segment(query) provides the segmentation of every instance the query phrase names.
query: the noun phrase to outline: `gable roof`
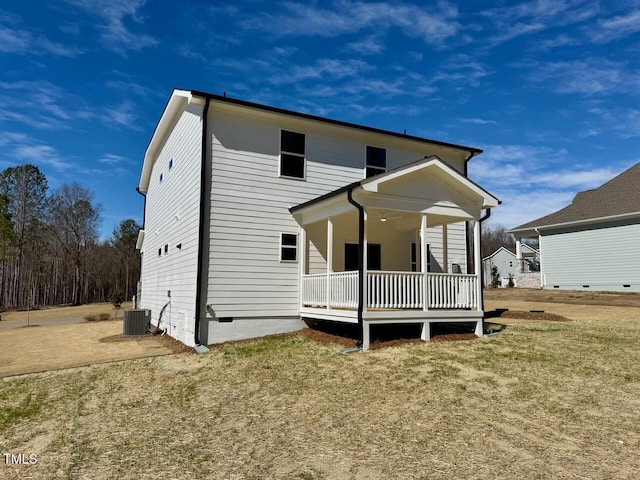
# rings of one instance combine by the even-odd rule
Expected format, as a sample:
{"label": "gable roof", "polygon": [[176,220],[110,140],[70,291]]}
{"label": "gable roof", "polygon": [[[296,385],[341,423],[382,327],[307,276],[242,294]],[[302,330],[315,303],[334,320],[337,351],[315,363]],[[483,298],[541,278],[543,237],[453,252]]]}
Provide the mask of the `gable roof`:
{"label": "gable roof", "polygon": [[570,205],[556,212],[519,226],[508,231],[511,233],[531,233],[536,229],[555,227],[586,223],[596,223],[614,218],[640,215],[640,162],[598,188],[581,192],[576,195]]}
{"label": "gable roof", "polygon": [[[502,251],[506,252],[515,259],[516,257],[516,252],[511,249],[511,247],[508,248],[504,246],[501,246],[495,251],[489,255],[483,258],[482,260],[485,261],[490,259]],[[525,243],[521,245],[523,258],[527,257],[531,257],[539,254],[538,250],[537,250]]]}
{"label": "gable roof", "polygon": [[441,171],[458,182],[466,188],[482,198],[483,202],[482,208],[491,208],[501,204],[501,201],[471,180],[466,177],[435,155],[431,155],[405,165],[400,166],[377,175],[353,182],[337,189],[298,205],[288,208],[292,214],[311,206],[330,200],[358,187],[364,190],[377,191],[378,185],[398,177],[407,175],[419,170],[431,167],[437,167]]}

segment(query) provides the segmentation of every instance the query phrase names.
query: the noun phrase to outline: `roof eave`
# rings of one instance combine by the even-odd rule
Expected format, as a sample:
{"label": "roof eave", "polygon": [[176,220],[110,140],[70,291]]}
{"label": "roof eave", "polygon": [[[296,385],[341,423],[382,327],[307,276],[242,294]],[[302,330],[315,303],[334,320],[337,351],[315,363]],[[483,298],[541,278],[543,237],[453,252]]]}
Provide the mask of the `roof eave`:
{"label": "roof eave", "polygon": [[203,104],[204,100],[193,92],[186,90],[175,89],[168,101],[155,129],[145,153],[139,185],[138,187],[142,193],[146,193],[147,191],[156,155],[164,143],[178,115],[187,104]]}
{"label": "roof eave", "polygon": [[520,233],[523,234],[529,234],[538,233],[542,230],[549,230],[593,224],[600,224],[614,221],[618,221],[637,218],[640,218],[640,212],[632,212],[623,214],[601,217],[559,223],[543,225],[536,225],[523,228],[517,228],[506,231],[509,233],[516,234]]}

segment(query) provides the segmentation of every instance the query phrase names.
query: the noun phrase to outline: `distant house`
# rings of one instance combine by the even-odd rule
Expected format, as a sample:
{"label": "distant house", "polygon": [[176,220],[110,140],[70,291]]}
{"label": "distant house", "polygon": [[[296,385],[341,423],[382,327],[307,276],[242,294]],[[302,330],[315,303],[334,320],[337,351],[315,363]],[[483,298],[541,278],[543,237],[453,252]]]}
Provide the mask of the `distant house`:
{"label": "distant house", "polygon": [[[169,99],[145,153],[138,191],[145,196],[145,221],[137,243],[143,257],[138,307],[151,310],[152,323],[187,345],[215,343],[301,329],[307,319],[358,324],[363,348],[367,348],[372,324],[413,323],[422,325],[423,339],[428,339],[432,322],[473,322],[481,335],[483,314],[479,241],[468,247],[465,222],[475,220],[474,238],[480,239],[480,217],[500,201],[467,178],[467,162],[482,150],[266,106],[197,91],[175,90]],[[467,272],[468,258],[473,255],[476,271]]]}
{"label": "distant house", "polygon": [[523,238],[538,238],[541,258],[541,284],[543,288],[560,289],[640,292],[640,162],[598,188],[578,193],[570,205],[556,212],[510,230],[519,241]]}
{"label": "distant house", "polygon": [[[516,253],[504,247],[500,248],[487,257],[483,258],[483,271],[484,285],[489,286],[493,283],[491,274],[493,267],[496,267],[500,281],[499,286],[504,287],[508,286],[510,278],[517,287],[517,268]],[[523,269],[525,273],[534,272],[539,270],[539,255],[537,250],[523,242],[522,247],[522,256],[524,260]]]}

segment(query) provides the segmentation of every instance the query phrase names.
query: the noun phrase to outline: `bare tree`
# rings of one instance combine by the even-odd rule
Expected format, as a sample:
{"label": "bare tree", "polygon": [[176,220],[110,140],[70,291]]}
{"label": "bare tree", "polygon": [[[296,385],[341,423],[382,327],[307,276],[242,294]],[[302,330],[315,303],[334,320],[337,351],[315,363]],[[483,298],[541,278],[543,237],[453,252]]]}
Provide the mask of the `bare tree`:
{"label": "bare tree", "polygon": [[101,219],[100,213],[101,207],[93,204],[93,194],[87,189],[76,183],[62,185],[52,194],[48,203],[48,225],[50,230],[72,265],[73,271],[73,277],[71,297],[71,304],[87,303],[89,286],[86,261],[88,252],[98,239],[98,229]]}
{"label": "bare tree", "polygon": [[508,233],[506,227],[500,224],[489,223],[487,224],[483,224],[482,229],[482,256],[483,258],[490,255],[501,247],[504,247],[513,250],[515,243],[515,238],[512,234]]}

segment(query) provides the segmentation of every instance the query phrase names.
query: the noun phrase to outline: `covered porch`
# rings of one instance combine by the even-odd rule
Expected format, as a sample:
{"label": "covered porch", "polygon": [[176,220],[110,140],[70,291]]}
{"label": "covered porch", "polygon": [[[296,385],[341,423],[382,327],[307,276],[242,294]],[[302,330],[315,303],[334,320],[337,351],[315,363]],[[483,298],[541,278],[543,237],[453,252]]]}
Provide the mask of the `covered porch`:
{"label": "covered porch", "polygon": [[[361,326],[362,349],[369,347],[369,326],[378,323],[418,323],[422,325],[422,340],[429,340],[431,322],[474,322],[476,334],[481,336],[483,320],[480,249],[480,218],[483,210],[498,205],[498,200],[436,157],[429,157],[412,164],[355,183],[290,209],[300,226],[300,314],[302,318],[357,323]],[[467,221],[474,221],[473,248],[467,246],[466,225]],[[466,272],[470,252],[474,259],[474,271]]]}

